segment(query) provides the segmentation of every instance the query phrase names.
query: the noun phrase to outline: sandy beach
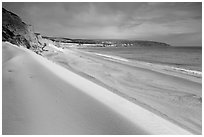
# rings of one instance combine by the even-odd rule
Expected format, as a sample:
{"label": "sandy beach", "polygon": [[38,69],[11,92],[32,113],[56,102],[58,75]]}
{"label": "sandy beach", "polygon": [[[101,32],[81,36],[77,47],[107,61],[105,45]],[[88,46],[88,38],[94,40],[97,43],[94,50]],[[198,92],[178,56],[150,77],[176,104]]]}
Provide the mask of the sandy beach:
{"label": "sandy beach", "polygon": [[120,96],[99,85],[92,82],[38,55],[26,49],[13,46],[5,42],[3,45],[3,91],[3,115],[2,119],[3,125],[3,134],[191,134],[193,133],[167,120]]}
{"label": "sandy beach", "polygon": [[2,135],[202,135],[202,18],[202,2],[125,2],[99,2],[95,1],[89,2],[63,2],[59,1],[42,3],[38,2],[9,2],[3,1],[2,6],[2,123]]}
{"label": "sandy beach", "polygon": [[146,63],[129,61],[116,57],[112,57],[104,55],[86,52],[73,48],[70,49],[65,49],[64,51],[52,52],[52,50],[44,54],[47,58],[66,68],[71,70],[76,73],[100,85],[107,88],[114,93],[136,104],[141,106],[162,117],[192,132],[196,134],[201,134],[202,124],[202,75],[198,74],[188,73],[183,73],[174,69],[174,68],[163,66]]}

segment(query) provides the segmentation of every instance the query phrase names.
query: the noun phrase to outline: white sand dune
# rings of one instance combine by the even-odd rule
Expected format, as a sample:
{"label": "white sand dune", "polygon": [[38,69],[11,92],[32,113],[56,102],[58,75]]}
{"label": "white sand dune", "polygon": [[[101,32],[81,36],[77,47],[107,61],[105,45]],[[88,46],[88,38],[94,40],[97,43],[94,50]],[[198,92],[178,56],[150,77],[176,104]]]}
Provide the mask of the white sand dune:
{"label": "white sand dune", "polygon": [[26,49],[12,46],[7,43],[3,43],[3,80],[3,94],[2,92],[3,100],[2,109],[3,134],[191,134],[190,132],[176,125],[125,99],[90,81],[64,68],[53,63],[42,57],[37,55]]}

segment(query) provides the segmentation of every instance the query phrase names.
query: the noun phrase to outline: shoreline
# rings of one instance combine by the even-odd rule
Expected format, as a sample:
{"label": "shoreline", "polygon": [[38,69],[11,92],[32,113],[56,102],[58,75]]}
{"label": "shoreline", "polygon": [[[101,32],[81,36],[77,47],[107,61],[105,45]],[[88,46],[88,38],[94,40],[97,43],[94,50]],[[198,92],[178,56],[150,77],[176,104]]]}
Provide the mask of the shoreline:
{"label": "shoreline", "polygon": [[[125,65],[127,65],[139,67],[142,69],[144,68],[147,69],[160,73],[161,73],[174,76],[179,77],[193,81],[202,84],[202,72],[198,71],[181,68],[176,67],[168,65],[152,63],[141,61],[136,60],[132,60],[117,56],[113,55],[103,54],[95,52],[92,52],[81,50],[77,48],[67,48],[68,50],[72,50],[78,52],[79,52],[85,55],[87,54],[94,57],[94,56],[98,57],[97,56],[101,57],[106,60],[124,64]],[[64,51],[66,50],[65,48]]]}
{"label": "shoreline", "polygon": [[95,52],[90,52],[88,53],[92,53],[96,55],[104,57],[108,59],[117,60],[127,62],[133,61],[141,64],[154,65],[156,65],[164,67],[169,67],[167,68],[175,70],[181,73],[192,75],[196,75],[197,76],[202,77],[202,71],[193,70],[182,68],[169,65],[162,64],[156,63],[152,63],[143,61],[135,60],[130,60],[126,58],[121,57],[107,54],[103,54]]}
{"label": "shoreline", "polygon": [[[190,70],[191,71],[194,71],[191,73],[199,73],[201,72],[202,74],[202,66],[197,66],[198,64],[195,66],[193,64],[192,68],[191,65],[187,63],[187,64],[174,63],[170,61],[169,63],[164,60],[161,62],[157,59],[155,60],[154,58],[153,60],[146,58],[140,58],[140,56],[136,56],[137,57],[133,58],[132,57],[127,54],[129,54],[128,52],[124,52],[124,55],[119,52],[114,52],[114,48],[116,51],[120,51],[121,50],[117,50],[117,47],[103,47],[100,52],[100,48],[94,47],[82,47],[84,48],[79,47],[76,48],[82,51],[89,52],[95,53],[94,52],[110,56],[115,56],[115,55],[121,58],[127,59],[128,60],[142,62],[154,64],[159,65],[163,65],[173,67],[180,69],[185,69],[185,71],[189,71],[191,74]],[[129,47],[122,47],[124,48],[119,47],[119,49],[121,48],[122,50],[123,48],[125,49]],[[135,52],[130,52],[132,55],[132,53],[136,54],[139,52],[133,53]],[[137,50],[137,47],[136,47],[132,49],[135,50]],[[172,48],[180,48],[180,47],[169,47]],[[112,49],[109,52],[108,48]],[[148,49],[149,49],[148,47],[142,47]],[[187,49],[190,47],[184,47],[187,48]],[[144,52],[143,50],[140,52]],[[191,61],[191,63],[195,63],[193,62]],[[138,47],[139,49],[141,48],[139,47]],[[150,47],[151,50],[152,47]],[[154,52],[153,56],[155,54]],[[200,57],[195,57],[198,58]],[[113,52],[111,52],[112,50]],[[140,53],[138,54],[140,55]],[[190,57],[189,59],[191,59]],[[181,52],[182,54],[182,51]],[[201,54],[202,56],[202,53]],[[128,55],[125,55],[126,54]]]}
{"label": "shoreline", "polygon": [[[112,63],[110,64],[116,64],[113,66],[123,65],[123,67],[129,67],[128,64],[131,64],[137,68],[135,69],[140,69],[145,71],[149,71],[152,73],[166,75],[177,78],[177,77],[183,81],[184,80],[187,82],[200,83],[201,79],[194,76],[176,72],[172,72],[163,68],[162,69],[156,65],[156,68],[153,64],[152,66],[142,63],[138,63],[132,64],[132,62],[120,61],[121,58],[115,57],[117,58],[111,59],[109,56],[107,57],[102,56],[93,54],[92,52],[86,52],[79,50],[75,48],[71,48],[69,49],[65,49],[63,53],[53,54],[49,54],[48,52],[48,59],[53,61],[62,66],[94,82],[104,87],[109,89],[113,93],[125,98],[130,101],[145,108],[166,119],[191,131],[196,134],[199,134],[199,131],[194,130],[190,128],[184,124],[181,124],[181,122],[176,121],[167,115],[158,109],[154,107],[150,107],[149,104],[147,104],[140,100],[131,95],[129,95],[121,91],[120,87],[117,88],[107,81],[109,81],[108,75],[111,75],[115,73],[115,72],[110,73],[109,70],[104,69],[100,67],[102,62],[102,65],[104,67],[109,64],[108,62]],[[113,78],[110,82],[118,81],[116,77],[115,80]],[[98,70],[103,70],[104,72],[94,72]],[[193,100],[197,100],[197,95],[196,98],[192,97]],[[171,99],[171,95],[169,97],[165,95],[166,97]],[[117,71],[117,67],[115,68]],[[104,73],[104,75],[100,74]],[[183,98],[181,95],[181,99]],[[121,74],[124,72],[120,73]]]}

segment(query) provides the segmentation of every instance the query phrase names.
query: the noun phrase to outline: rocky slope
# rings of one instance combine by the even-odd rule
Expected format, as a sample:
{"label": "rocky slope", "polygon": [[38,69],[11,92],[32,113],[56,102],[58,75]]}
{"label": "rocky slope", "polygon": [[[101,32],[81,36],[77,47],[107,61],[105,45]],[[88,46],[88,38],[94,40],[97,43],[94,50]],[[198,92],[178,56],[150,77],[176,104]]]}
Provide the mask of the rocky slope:
{"label": "rocky slope", "polygon": [[2,41],[7,41],[16,45],[21,45],[38,53],[42,51],[43,43],[41,43],[39,42],[41,37],[40,37],[34,33],[33,28],[32,26],[27,24],[21,20],[21,18],[17,15],[3,8],[2,9]]}

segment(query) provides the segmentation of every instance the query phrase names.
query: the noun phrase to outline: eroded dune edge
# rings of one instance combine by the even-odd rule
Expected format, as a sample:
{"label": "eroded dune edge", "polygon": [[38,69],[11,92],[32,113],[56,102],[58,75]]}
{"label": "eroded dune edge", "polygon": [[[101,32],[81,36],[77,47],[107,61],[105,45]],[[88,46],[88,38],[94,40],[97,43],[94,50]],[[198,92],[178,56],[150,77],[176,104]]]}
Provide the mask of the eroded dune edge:
{"label": "eroded dune edge", "polygon": [[[178,126],[131,102],[88,80],[38,55],[26,49],[13,46],[5,42],[3,45],[3,122],[3,134],[192,134],[191,132]],[[198,89],[199,89],[199,85],[192,85]],[[196,100],[193,100],[193,103],[200,103]],[[128,94],[134,96],[133,92]],[[139,86],[144,86],[140,82]],[[190,83],[185,81],[183,84]],[[198,109],[199,111],[199,104],[197,104]]]}

